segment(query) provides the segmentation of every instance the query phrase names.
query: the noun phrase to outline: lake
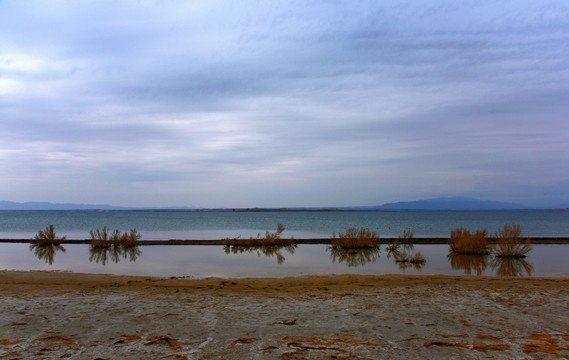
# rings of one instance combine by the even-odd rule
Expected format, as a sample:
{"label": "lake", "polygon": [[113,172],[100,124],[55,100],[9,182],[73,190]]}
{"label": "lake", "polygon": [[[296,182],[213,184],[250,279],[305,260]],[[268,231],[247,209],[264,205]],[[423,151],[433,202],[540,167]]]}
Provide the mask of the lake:
{"label": "lake", "polygon": [[143,240],[190,239],[217,239],[240,236],[245,237],[256,236],[257,232],[275,231],[277,224],[281,223],[286,227],[283,237],[310,238],[328,238],[334,233],[342,232],[351,227],[365,227],[377,232],[381,237],[396,237],[407,229],[413,231],[416,237],[448,237],[451,231],[459,227],[463,227],[473,230],[483,228],[492,233],[500,229],[507,223],[521,223],[524,236],[545,237],[569,237],[569,211],[532,211],[528,210],[516,211],[263,211],[259,212],[231,211],[153,211],[149,210],[133,211],[8,211],[0,211],[0,238],[31,238],[41,229],[52,223],[58,234],[73,239],[89,239],[89,230],[106,227],[123,231],[135,228],[141,233]]}

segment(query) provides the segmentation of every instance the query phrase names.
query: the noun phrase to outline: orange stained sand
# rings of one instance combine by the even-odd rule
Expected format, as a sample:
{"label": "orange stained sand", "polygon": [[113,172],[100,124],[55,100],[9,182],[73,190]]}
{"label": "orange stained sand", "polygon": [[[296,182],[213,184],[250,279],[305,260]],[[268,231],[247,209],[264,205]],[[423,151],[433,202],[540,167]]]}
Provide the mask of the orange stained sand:
{"label": "orange stained sand", "polygon": [[11,345],[19,343],[21,341],[12,341],[5,339],[0,339],[0,345]]}
{"label": "orange stained sand", "polygon": [[147,343],[145,343],[145,345],[149,345],[164,344],[168,345],[171,349],[176,350],[180,348],[180,344],[178,340],[171,338],[167,336],[154,336],[156,337],[149,338]]}
{"label": "orange stained sand", "polygon": [[566,348],[560,347],[554,344],[550,344],[548,343],[544,344],[532,343],[525,343],[527,344],[522,344],[523,351],[527,353],[534,352],[539,352],[551,354],[555,354],[556,355],[558,350],[566,350]]}
{"label": "orange stained sand", "polygon": [[501,340],[501,338],[496,336],[486,335],[476,335],[476,338],[480,339],[495,340]]}
{"label": "orange stained sand", "polygon": [[381,305],[379,304],[371,304],[367,306],[366,309],[369,309],[367,310],[374,308],[374,307],[378,307]]}
{"label": "orange stained sand", "polygon": [[62,344],[62,345],[71,346],[75,345],[75,342],[71,339],[65,337],[59,336],[50,336],[46,337],[37,339],[39,341],[43,341],[58,342]]}
{"label": "orange stained sand", "polygon": [[510,345],[506,344],[474,344],[472,347],[473,350],[479,351],[498,350],[506,350],[510,349]]}
{"label": "orange stained sand", "polygon": [[120,337],[122,342],[130,342],[141,339],[141,337],[137,335],[121,335]]}
{"label": "orange stained sand", "polygon": [[238,343],[252,343],[254,339],[255,338],[249,337],[242,337],[237,339],[229,346],[234,346]]}
{"label": "orange stained sand", "polygon": [[186,360],[188,359],[187,356],[178,354],[172,354],[159,358],[162,359],[173,359]]}
{"label": "orange stained sand", "polygon": [[363,345],[378,346],[379,344],[367,340],[363,340],[351,338],[326,338],[316,337],[294,336],[287,336],[282,339],[281,344],[292,341],[293,342],[309,343],[316,345],[327,345],[325,346],[333,345],[337,343],[343,343],[350,344]]}
{"label": "orange stained sand", "polygon": [[[569,347],[558,346],[558,339],[554,338],[551,334],[543,334],[537,333],[529,336],[523,337],[517,337],[512,339],[522,339],[543,341],[545,343],[528,343],[522,344],[523,351],[527,353],[536,352],[558,355],[557,352],[560,350],[569,350]],[[569,336],[559,334],[560,337],[567,341]]]}
{"label": "orange stained sand", "polygon": [[464,338],[468,336],[467,334],[454,335],[452,334],[437,334],[440,336],[444,338],[450,338],[455,337]]}
{"label": "orange stained sand", "polygon": [[442,346],[457,347],[469,349],[469,345],[465,343],[453,343],[442,341],[431,341],[423,344],[423,346],[427,347],[434,346]]}

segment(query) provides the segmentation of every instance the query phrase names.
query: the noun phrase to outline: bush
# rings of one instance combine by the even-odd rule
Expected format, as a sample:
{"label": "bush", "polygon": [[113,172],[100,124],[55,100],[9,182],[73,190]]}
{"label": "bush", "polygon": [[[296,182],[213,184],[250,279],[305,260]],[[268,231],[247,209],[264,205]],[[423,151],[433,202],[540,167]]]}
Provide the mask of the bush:
{"label": "bush", "polygon": [[463,228],[459,228],[452,231],[448,243],[451,252],[459,254],[484,255],[491,254],[488,249],[487,230],[478,230],[473,234],[468,230]]}
{"label": "bush", "polygon": [[[91,246],[97,248],[105,248],[109,247],[114,243],[112,239],[113,236],[109,236],[108,229],[105,225],[102,230],[97,229],[95,230],[90,230],[90,234],[91,238],[90,243]],[[112,233],[115,237],[118,230],[115,230],[116,231]]]}
{"label": "bush", "polygon": [[39,230],[31,242],[36,245],[58,245],[62,243],[62,242],[66,240],[65,236],[61,237],[57,237],[55,232],[54,225],[48,225],[45,230]]}
{"label": "bush", "polygon": [[138,242],[142,236],[138,233],[136,229],[131,229],[129,233],[126,232],[121,235],[119,242],[122,246],[127,247],[132,247],[137,246]]}
{"label": "bush", "polygon": [[380,247],[380,241],[379,236],[375,233],[366,228],[362,228],[359,229],[355,228],[351,228],[347,229],[345,234],[340,233],[336,239],[335,232],[331,241],[332,247],[337,247],[347,249],[353,249],[376,248]]}
{"label": "bush", "polygon": [[281,235],[285,228],[282,224],[277,224],[277,231],[272,233],[266,230],[265,236],[261,238],[261,233],[258,234],[256,238],[252,237],[248,239],[232,238],[227,238],[223,239],[223,244],[227,246],[242,246],[246,247],[265,246],[287,246],[296,244],[294,238],[286,239],[282,239]]}
{"label": "bush", "polygon": [[113,231],[109,236],[109,231],[106,226],[101,230],[98,229],[94,230],[90,230],[91,239],[89,244],[93,247],[98,248],[108,248],[114,245],[119,245],[125,247],[132,247],[136,246],[138,241],[141,237],[141,236],[136,229],[131,229],[130,232],[126,232],[122,234],[118,229]]}
{"label": "bush", "polygon": [[503,229],[495,233],[496,244],[492,249],[493,256],[500,258],[522,258],[526,257],[528,252],[532,251],[532,248],[529,240],[524,241],[520,238],[522,230],[520,224],[511,224],[513,225],[506,224]]}

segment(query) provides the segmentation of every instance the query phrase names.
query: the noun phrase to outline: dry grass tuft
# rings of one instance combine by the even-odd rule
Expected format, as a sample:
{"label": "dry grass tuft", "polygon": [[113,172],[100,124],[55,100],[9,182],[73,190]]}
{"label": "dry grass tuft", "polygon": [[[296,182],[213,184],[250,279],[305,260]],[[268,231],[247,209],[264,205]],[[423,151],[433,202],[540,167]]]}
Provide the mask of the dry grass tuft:
{"label": "dry grass tuft", "polygon": [[450,252],[459,254],[482,255],[487,255],[491,253],[488,248],[487,231],[485,230],[478,230],[473,234],[468,230],[463,228],[459,228],[452,231],[448,243],[450,248]]}
{"label": "dry grass tuft", "polygon": [[496,244],[492,249],[493,256],[500,258],[524,258],[532,249],[532,247],[529,240],[524,241],[520,238],[521,234],[521,226],[518,224],[511,224],[513,225],[506,224],[503,229],[495,233]]}
{"label": "dry grass tuft", "polygon": [[339,233],[337,239],[334,232],[331,242],[332,247],[337,247],[347,249],[355,249],[376,248],[380,248],[380,238],[375,232],[363,227],[359,229],[355,228],[351,228],[347,229],[345,234]]}
{"label": "dry grass tuft", "polygon": [[46,245],[59,245],[66,240],[65,236],[61,237],[57,237],[55,232],[54,225],[48,225],[45,230],[39,230],[32,241],[31,240],[32,244],[41,246]]}
{"label": "dry grass tuft", "polygon": [[246,247],[269,246],[288,246],[296,244],[296,241],[292,237],[289,239],[282,239],[281,236],[285,229],[284,225],[278,223],[277,227],[277,231],[272,233],[266,230],[265,236],[261,238],[261,233],[258,234],[256,238],[252,237],[248,239],[232,238],[227,238],[223,239],[223,244],[227,246],[241,246]]}

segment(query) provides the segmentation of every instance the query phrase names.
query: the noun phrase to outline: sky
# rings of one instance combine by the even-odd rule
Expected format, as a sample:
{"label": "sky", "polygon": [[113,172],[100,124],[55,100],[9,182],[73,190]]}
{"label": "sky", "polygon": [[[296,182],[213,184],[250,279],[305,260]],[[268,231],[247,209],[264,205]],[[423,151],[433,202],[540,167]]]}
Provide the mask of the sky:
{"label": "sky", "polygon": [[364,1],[120,1],[0,0],[0,200],[88,203],[135,206],[265,207],[373,205],[446,196],[470,196],[485,200],[511,201],[531,206],[569,206],[569,4],[566,0]]}

